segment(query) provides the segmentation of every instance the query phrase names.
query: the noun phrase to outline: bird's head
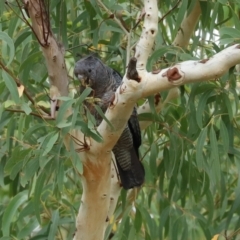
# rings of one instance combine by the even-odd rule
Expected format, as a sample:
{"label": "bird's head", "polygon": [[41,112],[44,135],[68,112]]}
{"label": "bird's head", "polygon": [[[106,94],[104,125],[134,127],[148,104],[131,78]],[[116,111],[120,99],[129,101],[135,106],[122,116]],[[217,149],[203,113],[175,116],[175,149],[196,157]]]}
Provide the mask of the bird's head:
{"label": "bird's head", "polygon": [[86,88],[87,87],[91,87],[94,91],[104,90],[105,88],[109,83],[110,75],[109,68],[101,62],[101,60],[91,55],[86,57],[85,57],[76,62],[74,70],[74,73],[81,83],[82,87]]}

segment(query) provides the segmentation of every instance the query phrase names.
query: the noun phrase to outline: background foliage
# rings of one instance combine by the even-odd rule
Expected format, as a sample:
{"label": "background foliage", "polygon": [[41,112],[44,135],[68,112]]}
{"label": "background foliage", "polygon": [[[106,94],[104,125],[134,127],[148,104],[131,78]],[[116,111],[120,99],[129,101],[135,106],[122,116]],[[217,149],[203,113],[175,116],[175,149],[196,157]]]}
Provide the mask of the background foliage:
{"label": "background foliage", "polygon": [[[220,239],[236,239],[240,228],[240,183],[239,179],[240,163],[240,145],[239,78],[235,69],[231,69],[228,73],[212,82],[197,83],[181,87],[181,97],[167,105],[159,115],[154,112],[139,118],[151,118],[154,123],[142,133],[143,139],[141,154],[146,171],[146,181],[136,200],[134,207],[128,204],[126,191],[122,191],[114,218],[106,233],[106,239],[184,239],[210,239],[217,234],[221,234]],[[83,116],[77,114],[74,124],[72,117],[68,123],[43,120],[31,114],[39,111],[38,105],[49,108],[48,83],[46,66],[39,45],[28,26],[21,19],[21,13],[15,1],[8,1],[8,6],[0,0],[0,61],[8,72],[0,68],[0,240],[15,239],[72,239],[75,229],[75,216],[78,210],[82,191],[80,179],[77,171],[81,172],[82,166],[76,158],[70,159],[71,154],[75,154],[73,149],[68,153],[64,147],[60,133],[66,132],[71,122],[75,126],[81,125],[81,130],[98,137],[91,129],[92,122],[86,122]],[[75,81],[72,72],[75,60],[87,54],[95,52],[109,65],[123,74],[126,66],[127,39],[123,31],[106,12],[93,0],[75,0],[63,1],[58,0],[49,2],[49,10],[52,28],[58,39],[66,49],[66,62],[69,70],[70,92],[75,99],[65,99],[65,109],[71,105],[78,109],[84,96],[79,97],[76,93],[79,84]],[[195,1],[170,1],[166,0],[159,3],[159,30],[153,53],[149,60],[148,70],[168,67],[179,61],[207,58],[225,48],[228,44],[239,42],[240,34],[239,9],[240,1],[228,1],[222,0],[201,2],[202,14],[187,50],[171,45],[186,13],[191,11]],[[139,1],[111,0],[103,0],[104,4],[119,17],[123,19],[129,29],[133,28],[131,43],[133,47],[141,33],[141,23],[135,27],[136,20],[143,5]],[[19,97],[16,79],[17,77],[32,96],[34,104],[24,95]],[[168,93],[164,92],[160,95],[165,98]]]}

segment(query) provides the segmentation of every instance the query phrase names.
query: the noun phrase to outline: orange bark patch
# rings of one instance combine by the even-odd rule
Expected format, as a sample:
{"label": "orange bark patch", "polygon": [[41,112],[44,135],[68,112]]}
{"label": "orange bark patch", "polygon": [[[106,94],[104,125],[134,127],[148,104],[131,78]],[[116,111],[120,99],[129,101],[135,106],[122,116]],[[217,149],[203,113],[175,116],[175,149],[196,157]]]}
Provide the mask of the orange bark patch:
{"label": "orange bark patch", "polygon": [[209,59],[207,58],[208,59],[203,59],[199,62],[202,63],[203,63],[203,64],[207,62]]}
{"label": "orange bark patch", "polygon": [[105,162],[108,160],[106,159],[105,158],[102,162],[98,160],[95,162],[96,161],[87,160],[83,165],[83,176],[87,179],[91,181],[97,181],[104,176],[109,173],[110,169],[110,161],[109,163]]}
{"label": "orange bark patch", "polygon": [[155,105],[158,105],[160,101],[161,97],[161,96],[158,92],[154,97],[155,101]]}
{"label": "orange bark patch", "polygon": [[174,67],[172,68],[167,70],[167,72],[163,73],[162,76],[164,77],[166,76],[170,82],[178,80],[181,78],[181,74],[179,72],[178,68]]}

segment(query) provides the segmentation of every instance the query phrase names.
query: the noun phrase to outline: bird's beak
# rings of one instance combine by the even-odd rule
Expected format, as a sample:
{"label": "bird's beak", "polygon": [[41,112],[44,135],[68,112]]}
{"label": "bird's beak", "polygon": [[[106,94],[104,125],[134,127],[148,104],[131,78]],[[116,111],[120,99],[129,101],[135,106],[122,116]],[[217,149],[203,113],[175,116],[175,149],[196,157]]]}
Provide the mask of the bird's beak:
{"label": "bird's beak", "polygon": [[80,74],[77,74],[77,77],[81,83],[81,85],[85,87],[89,87],[91,84],[91,82],[89,78]]}

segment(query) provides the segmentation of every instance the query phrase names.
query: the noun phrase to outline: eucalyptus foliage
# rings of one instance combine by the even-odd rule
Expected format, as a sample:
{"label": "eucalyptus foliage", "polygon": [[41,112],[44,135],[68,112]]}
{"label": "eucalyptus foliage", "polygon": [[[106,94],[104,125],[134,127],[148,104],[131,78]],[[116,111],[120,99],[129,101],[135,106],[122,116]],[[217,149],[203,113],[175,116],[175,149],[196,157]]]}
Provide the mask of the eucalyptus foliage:
{"label": "eucalyptus foliage", "polygon": [[[70,97],[65,97],[56,120],[44,120],[38,116],[40,106],[50,112],[49,85],[46,66],[38,42],[29,27],[22,19],[22,12],[28,18],[23,9],[20,10],[15,1],[0,2],[0,84],[0,239],[72,239],[75,229],[75,217],[79,207],[82,190],[79,174],[82,170],[82,166],[72,146],[68,152],[64,146],[63,138],[70,128],[79,128],[87,135],[101,142],[101,136],[94,130],[95,120],[90,116],[83,116],[81,104],[88,93],[78,94],[79,86],[72,73],[74,62],[84,55],[95,53],[99,55],[106,64],[124,74],[126,66],[127,46],[127,39],[124,32],[112,18],[110,13],[103,9],[93,0],[74,0],[64,1],[56,0],[48,2],[51,26],[57,38],[66,49],[65,59],[69,70],[70,88]],[[240,115],[238,111],[239,105],[239,72],[234,68],[222,77],[210,82],[197,83],[181,87],[181,97],[169,104],[158,115],[154,110],[150,113],[138,116],[140,120],[152,119],[152,124],[142,132],[143,142],[140,150],[146,173],[145,183],[137,197],[134,206],[128,204],[126,191],[122,190],[117,208],[106,233],[106,239],[151,239],[211,239],[216,233],[235,240],[240,229],[240,183],[239,179],[240,163]],[[148,62],[148,70],[164,68],[185,60],[207,58],[220,51],[230,44],[240,41],[240,25],[239,16],[240,0],[228,1],[222,0],[201,2],[202,14],[187,49],[171,46],[185,14],[189,13],[197,0],[171,1],[159,1],[159,30],[153,53]],[[142,23],[136,24],[139,13],[143,6],[139,1],[113,0],[102,0],[106,7],[124,21],[127,27],[132,30],[131,44],[133,47],[140,35]],[[75,113],[68,119],[63,121],[62,117],[68,107],[74,107]],[[20,93],[19,84],[23,84],[33,101]],[[161,92],[161,99],[166,98],[168,92]]]}

